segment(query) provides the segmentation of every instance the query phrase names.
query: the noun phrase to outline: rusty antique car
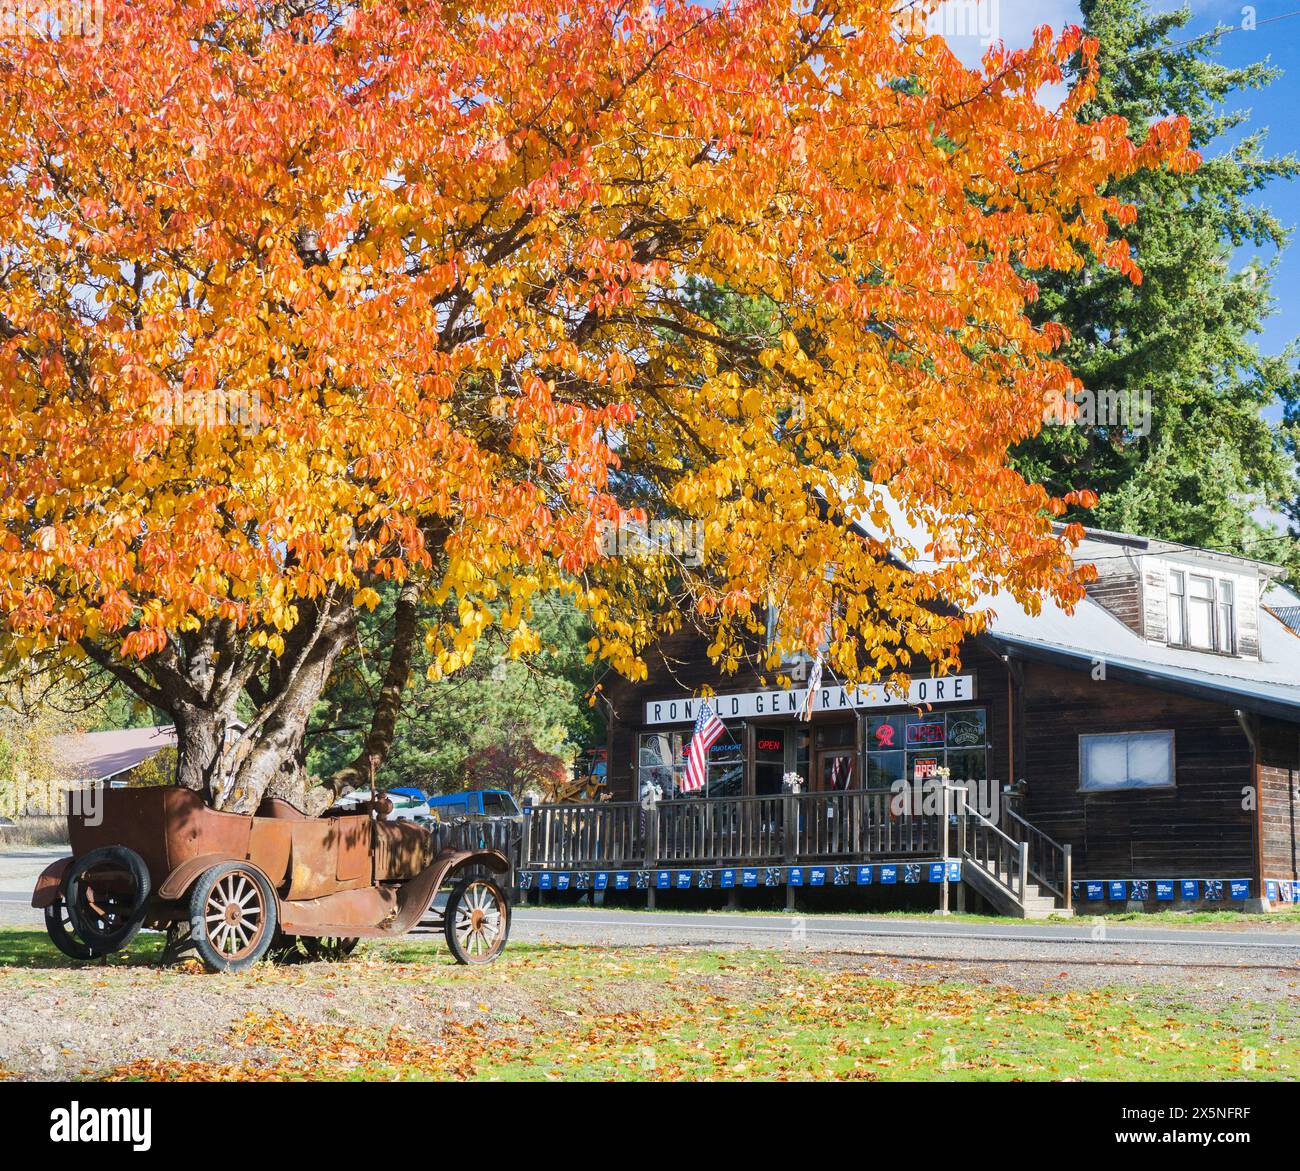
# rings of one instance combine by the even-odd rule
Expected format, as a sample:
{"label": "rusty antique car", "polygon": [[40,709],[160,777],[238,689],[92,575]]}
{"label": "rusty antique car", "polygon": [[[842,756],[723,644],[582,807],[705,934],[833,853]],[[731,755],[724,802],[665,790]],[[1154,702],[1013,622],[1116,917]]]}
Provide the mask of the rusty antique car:
{"label": "rusty antique car", "polygon": [[266,799],[253,816],[211,809],[197,793],[181,787],[103,789],[93,817],[69,813],[71,856],[49,866],[38,879],[31,905],[44,909],[48,934],[63,953],[83,961],[125,948],[143,927],[168,931],[168,951],[194,950],[212,971],[242,971],[263,958],[346,956],[361,938],[391,938],[413,930],[442,929],[455,960],[467,964],[491,963],[506,945],[511,907],[500,877],[510,870],[507,858],[497,850],[435,850],[429,829],[407,822],[382,820],[383,801],[310,818],[282,799]]}

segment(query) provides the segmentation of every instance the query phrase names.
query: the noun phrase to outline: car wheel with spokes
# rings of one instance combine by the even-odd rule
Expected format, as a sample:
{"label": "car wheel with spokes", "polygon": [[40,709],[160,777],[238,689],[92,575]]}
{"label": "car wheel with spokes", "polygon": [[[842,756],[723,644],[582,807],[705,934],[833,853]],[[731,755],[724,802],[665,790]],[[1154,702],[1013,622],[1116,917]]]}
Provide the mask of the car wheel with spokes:
{"label": "car wheel with spokes", "polygon": [[476,874],[459,880],[448,899],[444,920],[444,932],[449,948],[458,963],[475,965],[490,963],[501,953],[508,939],[510,923],[510,909],[508,900],[502,888],[490,879]]}
{"label": "car wheel with spokes", "polygon": [[275,939],[278,919],[275,893],[269,881],[260,869],[247,862],[225,862],[203,872],[190,891],[189,913],[192,940],[200,957],[211,971],[240,972],[248,969],[266,954]]}

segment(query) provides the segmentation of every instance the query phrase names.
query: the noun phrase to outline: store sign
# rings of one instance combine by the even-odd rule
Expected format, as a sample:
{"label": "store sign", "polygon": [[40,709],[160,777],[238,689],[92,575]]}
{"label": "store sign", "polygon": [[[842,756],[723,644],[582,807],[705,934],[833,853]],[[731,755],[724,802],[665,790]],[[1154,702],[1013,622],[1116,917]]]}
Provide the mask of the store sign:
{"label": "store sign", "polygon": [[[918,706],[932,704],[967,703],[976,698],[974,677],[969,675],[912,680],[905,698],[879,684],[853,689],[836,686],[821,687],[814,693],[813,712],[851,712],[857,710],[883,708],[903,705]],[[709,703],[723,720],[763,717],[793,717],[802,713],[807,693],[806,689],[766,691],[710,697]],[[696,697],[649,701],[646,705],[645,724],[652,725],[695,722],[699,701]]]}

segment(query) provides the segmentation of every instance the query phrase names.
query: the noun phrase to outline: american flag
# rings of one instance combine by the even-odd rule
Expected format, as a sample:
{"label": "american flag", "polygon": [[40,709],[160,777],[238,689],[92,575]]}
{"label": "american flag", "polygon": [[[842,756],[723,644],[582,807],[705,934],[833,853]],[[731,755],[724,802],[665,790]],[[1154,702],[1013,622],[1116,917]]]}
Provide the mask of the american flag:
{"label": "american flag", "polygon": [[803,708],[799,719],[810,722],[816,692],[821,686],[823,674],[823,655],[819,652],[816,657],[810,671],[807,691]]}
{"label": "american flag", "polygon": [[701,701],[689,745],[684,778],[680,787],[683,793],[697,792],[704,787],[707,776],[708,749],[725,733],[725,727],[707,701]]}

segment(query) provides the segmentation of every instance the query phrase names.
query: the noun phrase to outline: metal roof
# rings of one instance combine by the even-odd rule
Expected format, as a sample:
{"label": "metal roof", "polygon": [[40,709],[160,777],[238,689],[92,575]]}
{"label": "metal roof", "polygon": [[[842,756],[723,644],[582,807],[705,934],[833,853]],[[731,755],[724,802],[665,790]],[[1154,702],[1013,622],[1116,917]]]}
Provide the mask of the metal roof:
{"label": "metal roof", "polygon": [[1260,610],[1260,641],[1263,654],[1258,660],[1173,648],[1144,639],[1092,599],[1084,599],[1070,616],[1059,607],[1046,602],[1040,615],[1029,615],[1010,598],[992,603],[995,615],[986,634],[1004,653],[1089,670],[1103,664],[1106,676],[1225,703],[1244,710],[1300,721],[1300,639],[1267,610]]}
{"label": "metal roof", "polygon": [[[1259,613],[1261,658],[1255,660],[1171,647],[1146,640],[1091,597],[1083,599],[1070,613],[1045,598],[1038,613],[1033,615],[1006,593],[981,597],[971,610],[991,614],[985,638],[1004,654],[1089,670],[1104,662],[1107,677],[1132,681],[1167,690],[1207,698],[1243,709],[1300,721],[1300,627],[1294,629],[1275,614],[1281,603],[1300,607],[1300,597],[1269,580],[1271,566],[1235,558],[1258,570],[1263,598]],[[895,533],[891,540],[864,513],[857,516],[856,527],[891,547],[898,562],[920,569],[936,564],[925,551],[932,539],[925,527],[911,518],[887,489],[877,485],[881,505]],[[1104,535],[1095,532],[1083,543],[1096,542]],[[1088,557],[1076,554],[1077,561],[1088,564]]]}

